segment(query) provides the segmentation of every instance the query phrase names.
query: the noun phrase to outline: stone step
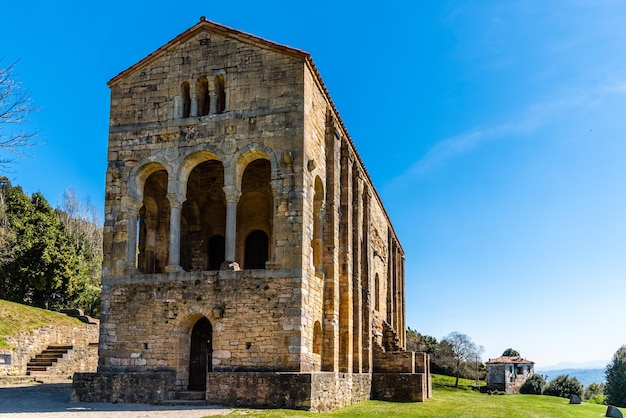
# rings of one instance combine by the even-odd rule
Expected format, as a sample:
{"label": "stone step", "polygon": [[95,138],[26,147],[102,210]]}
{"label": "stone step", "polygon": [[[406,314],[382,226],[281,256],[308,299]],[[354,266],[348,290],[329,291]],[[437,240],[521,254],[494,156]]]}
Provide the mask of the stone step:
{"label": "stone step", "polygon": [[35,381],[39,383],[50,384],[66,384],[71,386],[72,380],[70,376],[62,376],[36,375],[31,376]]}
{"label": "stone step", "polygon": [[69,350],[64,350],[66,349],[60,350],[52,350],[46,349],[36,356],[53,356],[60,357],[66,354]]}
{"label": "stone step", "polygon": [[51,363],[55,363],[57,362],[59,358],[57,357],[36,357],[31,359],[28,363],[29,364],[38,365],[36,364]]}
{"label": "stone step", "polygon": [[47,365],[38,365],[34,366],[32,365],[27,365],[27,374],[31,374],[33,372],[47,372],[49,367],[51,366]]}
{"label": "stone step", "polygon": [[163,402],[164,405],[179,406],[203,406],[207,404],[205,400],[190,400],[178,399],[174,399],[172,400],[168,400]]}
{"label": "stone step", "polygon": [[178,400],[186,400],[201,401],[205,401],[206,399],[206,392],[204,391],[177,391],[175,394],[175,399]]}
{"label": "stone step", "polygon": [[65,351],[73,349],[73,346],[71,345],[50,345],[52,346],[47,346],[49,347],[45,350],[65,350]]}
{"label": "stone step", "polygon": [[36,368],[44,368],[52,366],[55,363],[51,362],[45,362],[47,361],[39,362],[32,362],[32,361],[27,363],[27,369],[30,370]]}

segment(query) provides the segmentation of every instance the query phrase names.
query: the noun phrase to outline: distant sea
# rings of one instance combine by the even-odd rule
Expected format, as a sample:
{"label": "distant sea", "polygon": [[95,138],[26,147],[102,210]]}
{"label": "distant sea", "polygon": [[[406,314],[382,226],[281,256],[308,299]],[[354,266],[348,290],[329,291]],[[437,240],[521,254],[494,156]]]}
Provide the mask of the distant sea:
{"label": "distant sea", "polygon": [[571,377],[575,377],[586,387],[592,383],[606,383],[604,368],[593,368],[591,369],[566,369],[544,370],[535,370],[535,374],[540,374],[547,377],[546,380],[547,382],[561,375],[568,375]]}

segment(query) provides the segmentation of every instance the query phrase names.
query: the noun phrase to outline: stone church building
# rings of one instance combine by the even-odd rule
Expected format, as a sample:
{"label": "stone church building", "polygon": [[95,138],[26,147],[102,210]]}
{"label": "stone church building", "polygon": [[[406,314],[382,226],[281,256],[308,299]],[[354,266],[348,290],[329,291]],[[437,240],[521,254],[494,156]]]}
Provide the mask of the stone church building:
{"label": "stone church building", "polygon": [[199,398],[209,403],[328,410],[371,398],[421,402],[430,396],[429,360],[425,354],[405,352],[404,252],[376,190],[309,54],[201,19],[200,22],[109,81],[111,97],[106,187],[101,321],[98,372],[75,374],[73,399],[91,401],[167,403],[177,399]]}

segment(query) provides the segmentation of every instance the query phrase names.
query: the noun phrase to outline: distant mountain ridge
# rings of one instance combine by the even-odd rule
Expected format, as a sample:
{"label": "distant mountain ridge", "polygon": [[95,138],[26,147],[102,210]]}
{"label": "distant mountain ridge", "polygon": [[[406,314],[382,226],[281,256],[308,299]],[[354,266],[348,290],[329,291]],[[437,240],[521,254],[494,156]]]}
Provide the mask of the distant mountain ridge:
{"label": "distant mountain ridge", "polygon": [[549,381],[561,375],[567,375],[571,377],[575,377],[586,387],[593,383],[606,383],[605,371],[604,368],[595,368],[583,369],[565,368],[563,369],[541,370],[535,370],[535,374],[539,374],[547,376],[546,381]]}
{"label": "distant mountain ridge", "polygon": [[600,368],[604,369],[611,361],[610,359],[608,360],[598,360],[583,362],[563,362],[553,365],[537,367],[536,365],[536,369],[541,370],[547,371],[569,369],[596,369]]}

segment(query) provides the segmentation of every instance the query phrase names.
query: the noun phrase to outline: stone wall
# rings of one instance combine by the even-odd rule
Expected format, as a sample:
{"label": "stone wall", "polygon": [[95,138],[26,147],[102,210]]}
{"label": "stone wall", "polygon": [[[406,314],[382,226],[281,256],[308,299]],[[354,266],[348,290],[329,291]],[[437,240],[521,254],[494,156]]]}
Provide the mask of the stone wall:
{"label": "stone wall", "polygon": [[[491,390],[498,390],[510,394],[519,393],[520,388],[525,383],[526,379],[534,374],[534,366],[526,364],[502,363],[494,363],[492,364],[487,364],[487,371],[486,378],[487,388]],[[521,373],[517,373],[517,367],[521,365],[522,371]]]}
{"label": "stone wall", "polygon": [[238,406],[302,409],[320,412],[325,412],[369,399],[371,384],[371,376],[367,374],[358,375],[354,374],[328,373],[212,373],[208,374],[207,393],[207,399],[208,403]]}
{"label": "stone wall", "polygon": [[416,373],[415,366],[415,352],[406,352],[402,351],[394,352],[379,352],[375,349],[374,368],[374,373]]}
{"label": "stone wall", "polygon": [[425,402],[430,392],[428,385],[429,385],[428,375],[420,373],[411,374],[405,373],[374,373],[372,377],[372,399],[388,401],[409,402]]}
{"label": "stone wall", "polygon": [[[86,324],[74,326],[43,327],[31,332],[22,332],[15,336],[11,336],[5,337],[8,344],[16,348],[8,349],[0,349],[0,354],[11,354],[12,362],[11,366],[0,366],[0,376],[22,375],[26,374],[27,363],[38,354],[51,345],[67,345],[85,349],[86,358],[82,359],[77,358],[73,364],[79,371],[95,370],[96,359],[88,352],[87,347],[91,344],[97,343],[99,337],[97,325]],[[64,370],[63,374],[69,373],[69,370]]]}
{"label": "stone wall", "polygon": [[157,404],[173,399],[174,394],[173,390],[175,379],[175,371],[160,371],[156,372],[136,372],[114,373],[75,373],[73,380],[72,402],[110,402],[115,403],[119,402],[134,403]]}
{"label": "stone wall", "polygon": [[[236,271],[202,272],[171,275],[166,274],[149,276],[131,277],[103,287],[103,313],[108,319],[103,324],[100,339],[100,371],[139,371],[169,368],[178,370],[177,381],[181,389],[188,378],[189,356],[189,333],[196,320],[204,315],[212,323],[212,371],[296,371],[319,368],[319,364],[304,363],[303,355],[311,352],[312,347],[303,345],[301,319],[303,313],[302,302],[303,295],[299,288],[302,278],[297,276],[297,271],[288,270],[254,271]],[[109,306],[124,306],[123,310],[109,310]],[[315,357],[306,355],[307,361],[315,361]]]}

